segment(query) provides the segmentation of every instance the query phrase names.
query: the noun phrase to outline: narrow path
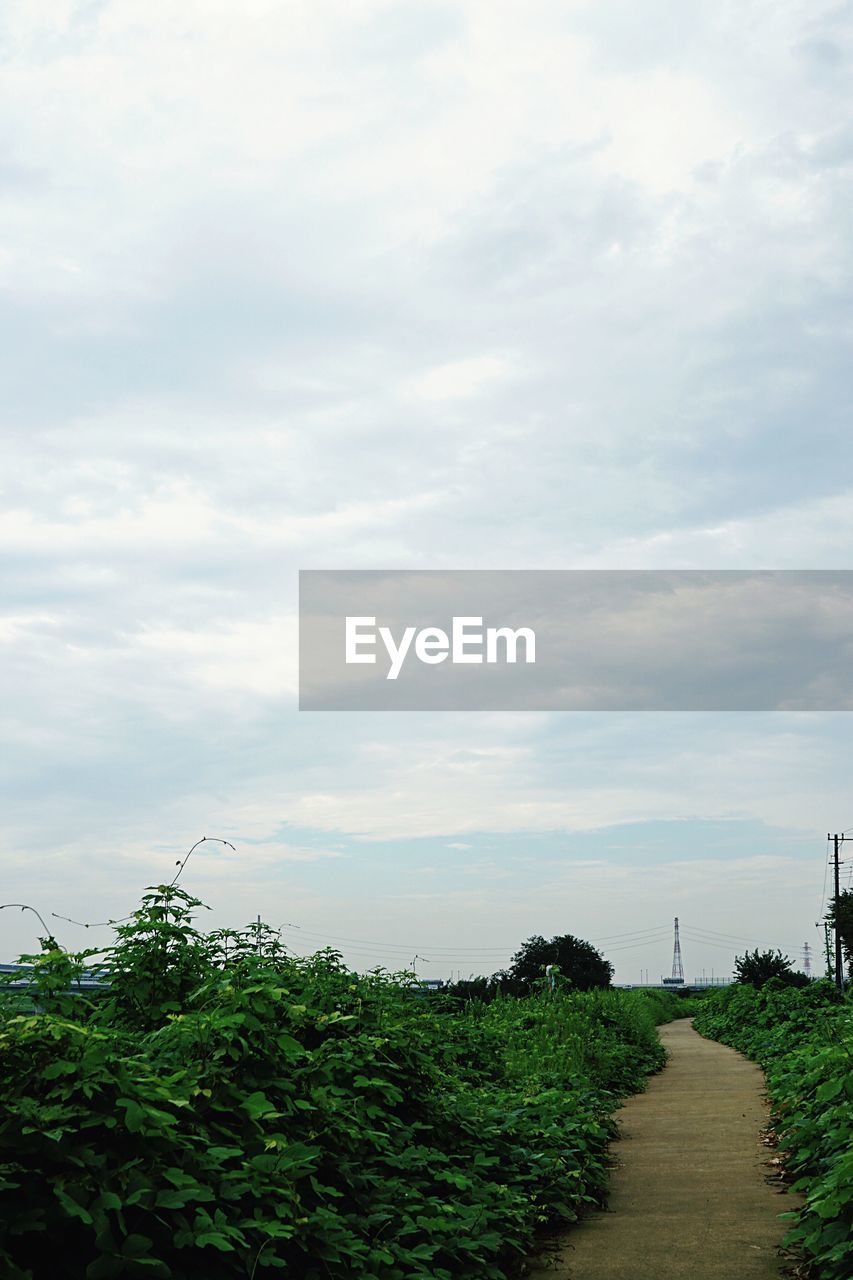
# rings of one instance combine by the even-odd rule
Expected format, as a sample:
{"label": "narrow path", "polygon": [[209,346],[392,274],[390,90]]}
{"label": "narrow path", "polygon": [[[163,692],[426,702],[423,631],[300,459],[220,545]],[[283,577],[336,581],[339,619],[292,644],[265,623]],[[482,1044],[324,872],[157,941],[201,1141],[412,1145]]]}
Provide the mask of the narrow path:
{"label": "narrow path", "polygon": [[628,1100],[617,1116],[622,1137],[612,1150],[620,1165],[612,1173],[608,1211],[596,1213],[566,1234],[556,1255],[542,1255],[526,1273],[540,1280],[776,1280],[782,1275],[776,1249],[786,1230],[776,1215],[795,1207],[794,1197],[783,1197],[765,1181],[768,1152],[759,1135],[767,1120],[761,1069],[732,1049],[701,1037],[686,1019],[662,1027],[659,1034],[671,1057],[664,1071],[650,1080],[647,1091]]}

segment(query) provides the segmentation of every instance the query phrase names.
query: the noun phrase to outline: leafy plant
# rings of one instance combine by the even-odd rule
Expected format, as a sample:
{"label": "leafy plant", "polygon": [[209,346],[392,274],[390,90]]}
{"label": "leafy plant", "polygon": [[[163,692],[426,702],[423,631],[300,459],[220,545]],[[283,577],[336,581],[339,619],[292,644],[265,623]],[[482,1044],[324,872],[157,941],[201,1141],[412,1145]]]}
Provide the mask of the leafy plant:
{"label": "leafy plant", "polygon": [[802,986],[807,984],[809,980],[805,975],[792,971],[790,959],[779,951],[770,950],[761,952],[757,949],[735,958],[734,966],[736,982],[756,987],[761,987],[772,979],[780,980],[791,986]]}
{"label": "leafy plant", "polygon": [[583,991],[601,987],[609,987],[614,969],[590,943],[568,935],[555,936],[549,940],[537,935],[528,939],[514,956],[507,971],[497,977],[502,988],[517,994],[526,994],[535,989],[535,983],[543,984],[547,968],[556,966],[562,979],[578,990]]}
{"label": "leafy plant", "polygon": [[709,996],[693,1022],[698,1031],[729,1044],[756,1059],[765,1070],[768,1092],[773,1108],[779,1146],[793,1190],[804,1193],[803,1209],[783,1215],[792,1224],[785,1241],[800,1250],[818,1280],[848,1280],[853,1272],[853,1009],[830,982],[818,981],[796,990],[773,978],[759,990],[745,984]]}
{"label": "leafy plant", "polygon": [[849,972],[853,977],[853,889],[841,890],[837,897],[833,897],[826,919],[840,935],[844,955]]}
{"label": "leafy plant", "polygon": [[260,926],[203,934],[194,923],[202,903],[174,885],[153,887],[97,965],[107,984],[98,1000],[67,995],[82,960],[49,948],[35,965],[37,991],[29,1009],[7,1001],[0,1039],[4,1109],[0,1119],[0,1271],[11,1280],[228,1279],[279,1271],[308,1280],[502,1280],[544,1222],[570,1221],[604,1197],[611,1114],[621,1094],[634,1090],[664,1061],[654,1022],[681,1010],[678,998],[600,991],[464,1002],[426,999],[397,975],[355,975],[334,951],[299,960],[286,955],[275,932]]}

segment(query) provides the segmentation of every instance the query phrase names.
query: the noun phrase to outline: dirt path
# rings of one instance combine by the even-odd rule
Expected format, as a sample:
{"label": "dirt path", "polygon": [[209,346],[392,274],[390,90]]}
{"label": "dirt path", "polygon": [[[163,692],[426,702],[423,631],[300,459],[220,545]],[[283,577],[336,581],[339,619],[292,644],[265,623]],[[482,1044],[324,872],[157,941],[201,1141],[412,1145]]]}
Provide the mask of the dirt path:
{"label": "dirt path", "polygon": [[771,1153],[761,1143],[760,1132],[767,1122],[761,1069],[731,1049],[700,1037],[685,1019],[660,1028],[661,1038],[671,1056],[665,1071],[650,1080],[647,1091],[628,1100],[618,1115],[622,1139],[613,1149],[620,1166],[613,1171],[608,1212],[596,1213],[566,1235],[557,1254],[532,1264],[528,1274],[540,1280],[777,1280],[781,1273],[776,1251],[786,1228],[776,1215],[794,1207],[794,1198],[782,1196],[765,1182],[765,1162]]}

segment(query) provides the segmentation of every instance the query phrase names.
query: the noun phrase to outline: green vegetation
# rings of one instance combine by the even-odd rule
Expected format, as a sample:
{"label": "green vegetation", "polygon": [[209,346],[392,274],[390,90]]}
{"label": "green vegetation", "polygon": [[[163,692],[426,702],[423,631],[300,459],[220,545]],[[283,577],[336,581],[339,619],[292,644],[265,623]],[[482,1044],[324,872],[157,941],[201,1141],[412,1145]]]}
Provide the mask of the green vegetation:
{"label": "green vegetation", "polygon": [[851,1280],[853,1266],[853,1008],[829,982],[820,981],[796,990],[774,978],[758,989],[749,985],[735,986],[707,997],[693,1023],[701,1033],[729,1044],[758,1061],[765,1070],[779,1144],[793,1188],[806,1196],[802,1212],[784,1215],[793,1221],[786,1242],[802,1253],[818,1280]]}
{"label": "green vegetation", "polygon": [[[686,1011],[676,995],[567,990],[484,1002],[426,996],[405,975],[353,975],[333,951],[298,960],[285,954],[272,930],[200,933],[192,921],[201,904],[179,888],[159,886],[148,894],[107,954],[68,956],[50,940],[32,961],[35,990],[27,1000],[9,989],[3,998],[0,1061],[4,1107],[0,1123],[0,1268],[6,1280],[225,1279],[279,1272],[315,1280],[502,1280],[545,1222],[568,1222],[604,1196],[610,1117],[620,1095],[641,1088],[646,1075],[664,1063],[654,1024]],[[109,981],[97,998],[71,993],[87,961]]]}
{"label": "green vegetation", "polygon": [[793,970],[791,961],[778,950],[760,951],[756,949],[736,958],[734,964],[735,982],[756,987],[761,987],[773,978],[789,986],[804,986],[809,984],[809,977]]}
{"label": "green vegetation", "polygon": [[577,990],[588,990],[601,987],[609,987],[614,969],[590,943],[568,935],[555,936],[549,940],[537,935],[527,940],[513,957],[509,969],[495,976],[501,988],[514,994],[528,994],[542,978],[547,966],[553,966],[555,974]]}
{"label": "green vegetation", "polygon": [[451,984],[451,992],[458,997],[488,1001],[505,995],[526,996],[549,990],[587,991],[599,988],[609,988],[614,970],[612,965],[589,943],[568,935],[558,935],[549,940],[535,934],[523,943],[507,967],[488,976],[481,976]]}
{"label": "green vegetation", "polygon": [[842,949],[849,975],[853,978],[853,889],[842,890],[838,896],[833,898],[827,913],[826,919],[839,934],[841,938]]}

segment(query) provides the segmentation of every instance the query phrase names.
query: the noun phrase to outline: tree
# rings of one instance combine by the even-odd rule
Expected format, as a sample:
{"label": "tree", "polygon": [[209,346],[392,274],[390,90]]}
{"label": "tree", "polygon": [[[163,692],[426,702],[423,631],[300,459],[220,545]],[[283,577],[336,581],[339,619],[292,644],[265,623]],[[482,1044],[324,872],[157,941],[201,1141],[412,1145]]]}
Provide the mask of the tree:
{"label": "tree", "polygon": [[545,978],[546,965],[558,965],[560,976],[578,990],[586,990],[596,987],[609,987],[614,969],[590,943],[569,935],[554,936],[549,940],[537,935],[528,939],[513,957],[509,968],[502,976],[505,987],[521,995],[532,991],[534,982]]}
{"label": "tree", "polygon": [[791,967],[791,961],[778,950],[761,952],[757,948],[752,952],[747,952],[742,956],[736,957],[734,966],[736,982],[760,988],[771,979],[776,978],[787,985],[805,985],[808,981],[805,975],[794,972]]}
{"label": "tree", "polygon": [[826,919],[840,935],[844,957],[846,961],[849,973],[853,976],[853,888],[841,892],[831,903]]}

